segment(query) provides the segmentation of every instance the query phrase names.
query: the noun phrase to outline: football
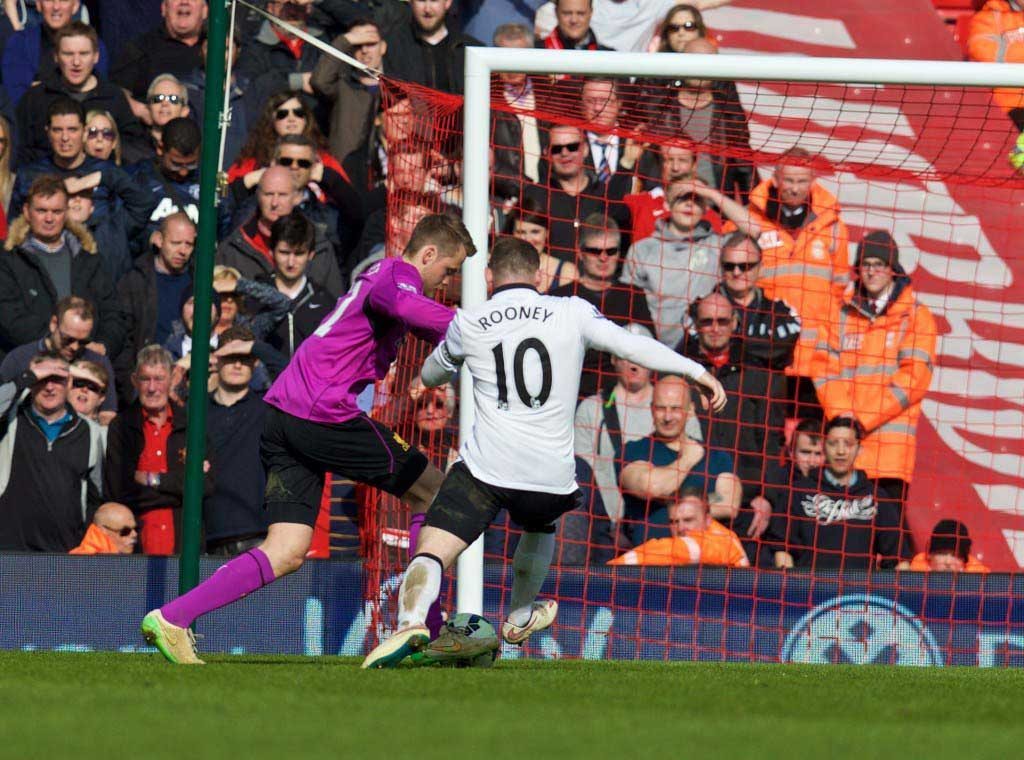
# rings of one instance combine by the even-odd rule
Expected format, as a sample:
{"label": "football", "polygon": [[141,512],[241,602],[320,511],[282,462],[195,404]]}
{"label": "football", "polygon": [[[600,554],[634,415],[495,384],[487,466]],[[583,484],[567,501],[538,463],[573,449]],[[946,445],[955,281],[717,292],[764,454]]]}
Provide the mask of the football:
{"label": "football", "polygon": [[431,642],[423,652],[425,660],[432,664],[440,664],[452,667],[490,667],[497,657],[499,646],[498,636],[492,624],[482,616],[469,613],[459,613],[449,620],[436,639]]}

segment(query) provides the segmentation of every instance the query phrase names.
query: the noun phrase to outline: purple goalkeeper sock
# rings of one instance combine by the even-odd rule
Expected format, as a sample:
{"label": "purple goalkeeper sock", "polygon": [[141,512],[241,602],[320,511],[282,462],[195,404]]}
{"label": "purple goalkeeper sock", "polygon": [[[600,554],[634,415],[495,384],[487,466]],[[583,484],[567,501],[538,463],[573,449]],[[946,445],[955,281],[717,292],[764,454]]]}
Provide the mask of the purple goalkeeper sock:
{"label": "purple goalkeeper sock", "polygon": [[173,625],[188,628],[198,617],[241,599],[275,580],[275,575],[269,560],[260,549],[251,549],[223,565],[209,578],[197,587],[162,607],[161,612],[164,618]]}
{"label": "purple goalkeeper sock", "polygon": [[[439,600],[434,600],[429,609],[425,621],[432,639],[436,638],[443,627],[444,623]],[[420,531],[425,521],[425,513],[413,514],[410,520],[409,537],[409,545],[408,550],[410,559],[416,555],[416,548]]]}

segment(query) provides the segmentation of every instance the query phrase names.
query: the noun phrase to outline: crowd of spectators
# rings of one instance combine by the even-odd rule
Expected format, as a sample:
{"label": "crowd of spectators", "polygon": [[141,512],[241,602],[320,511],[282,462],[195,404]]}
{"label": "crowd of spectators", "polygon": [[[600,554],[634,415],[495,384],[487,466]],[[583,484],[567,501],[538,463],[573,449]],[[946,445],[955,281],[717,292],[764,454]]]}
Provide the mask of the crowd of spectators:
{"label": "crowd of spectators", "polygon": [[[11,106],[0,122],[0,226],[5,242],[0,259],[0,550],[171,554],[179,549],[187,385],[193,341],[211,345],[204,516],[206,551],[228,555],[252,547],[263,533],[259,447],[263,391],[366,265],[401,250],[419,219],[431,211],[459,211],[461,146],[436,133],[416,91],[384,90],[375,74],[461,95],[465,47],[484,44],[463,33],[451,0],[349,2],[270,0],[265,9],[370,67],[354,69],[262,17],[242,11],[229,45],[231,121],[226,133],[211,335],[194,335],[193,258],[197,236],[202,118],[207,7],[203,0],[162,0],[162,21],[110,55],[75,0],[36,0],[39,17],[10,36],[3,51],[3,85]],[[730,404],[712,418],[686,383],[593,351],[585,360],[576,419],[576,451],[588,498],[559,535],[590,550],[561,552],[562,561],[746,566],[862,568],[908,566],[913,555],[903,509],[914,469],[915,427],[931,377],[937,327],[900,264],[898,246],[886,230],[870,231],[854,248],[837,199],[818,178],[821,164],[805,146],[793,145],[766,173],[754,165],[745,110],[733,82],[504,74],[494,77],[492,125],[493,233],[521,236],[541,252],[543,292],[584,298],[610,319],[704,363],[724,383]],[[514,22],[497,25],[491,44],[512,48],[625,49],[708,55],[718,52],[700,12],[722,2],[646,3],[640,18],[598,35],[598,19],[615,19],[614,0],[560,0],[540,7],[534,28]],[[414,382],[394,382],[373,404],[442,466],[455,456],[456,391],[425,391]],[[916,566],[973,566],[959,526],[913,560]]]}

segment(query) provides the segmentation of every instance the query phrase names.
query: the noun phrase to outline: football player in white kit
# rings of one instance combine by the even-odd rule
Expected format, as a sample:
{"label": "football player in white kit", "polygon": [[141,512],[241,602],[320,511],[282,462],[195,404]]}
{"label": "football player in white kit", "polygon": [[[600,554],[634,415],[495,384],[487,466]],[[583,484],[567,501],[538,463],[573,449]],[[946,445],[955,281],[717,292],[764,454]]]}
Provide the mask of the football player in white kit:
{"label": "football player in white kit", "polygon": [[539,295],[539,257],[534,247],[516,238],[501,238],[492,248],[487,273],[493,296],[484,304],[467,310],[458,309],[444,340],[424,362],[420,378],[427,387],[443,386],[463,365],[472,375],[476,420],[431,507],[399,592],[398,631],[367,656],[362,668],[392,667],[430,642],[424,620],[431,603],[438,597],[444,570],[482,533],[503,507],[524,530],[513,559],[514,576],[509,615],[500,630],[505,641],[517,645],[555,621],[557,602],[535,600],[550,567],[555,543],[555,519],[576,507],[579,490],[574,476],[573,425],[584,352],[593,347],[662,373],[680,375],[693,381],[718,412],[727,400],[721,385],[703,366],[672,351],[654,339],[632,334],[605,318],[595,307],[578,297],[564,298]]}

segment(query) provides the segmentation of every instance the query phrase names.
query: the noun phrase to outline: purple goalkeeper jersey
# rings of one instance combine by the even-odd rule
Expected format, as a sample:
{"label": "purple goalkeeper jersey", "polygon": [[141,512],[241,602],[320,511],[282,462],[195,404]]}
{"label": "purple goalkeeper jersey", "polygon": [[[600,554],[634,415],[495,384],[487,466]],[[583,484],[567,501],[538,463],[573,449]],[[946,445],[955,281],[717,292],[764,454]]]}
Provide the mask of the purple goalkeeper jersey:
{"label": "purple goalkeeper jersey", "polygon": [[408,331],[435,346],[443,339],[455,312],[422,294],[422,280],[418,270],[400,258],[389,258],[376,263],[361,274],[349,292],[342,297],[312,335],[304,341],[265,396],[267,403],[293,416],[316,422],[334,423],[347,421],[361,414],[356,402],[358,395],[370,384],[385,377]]}

